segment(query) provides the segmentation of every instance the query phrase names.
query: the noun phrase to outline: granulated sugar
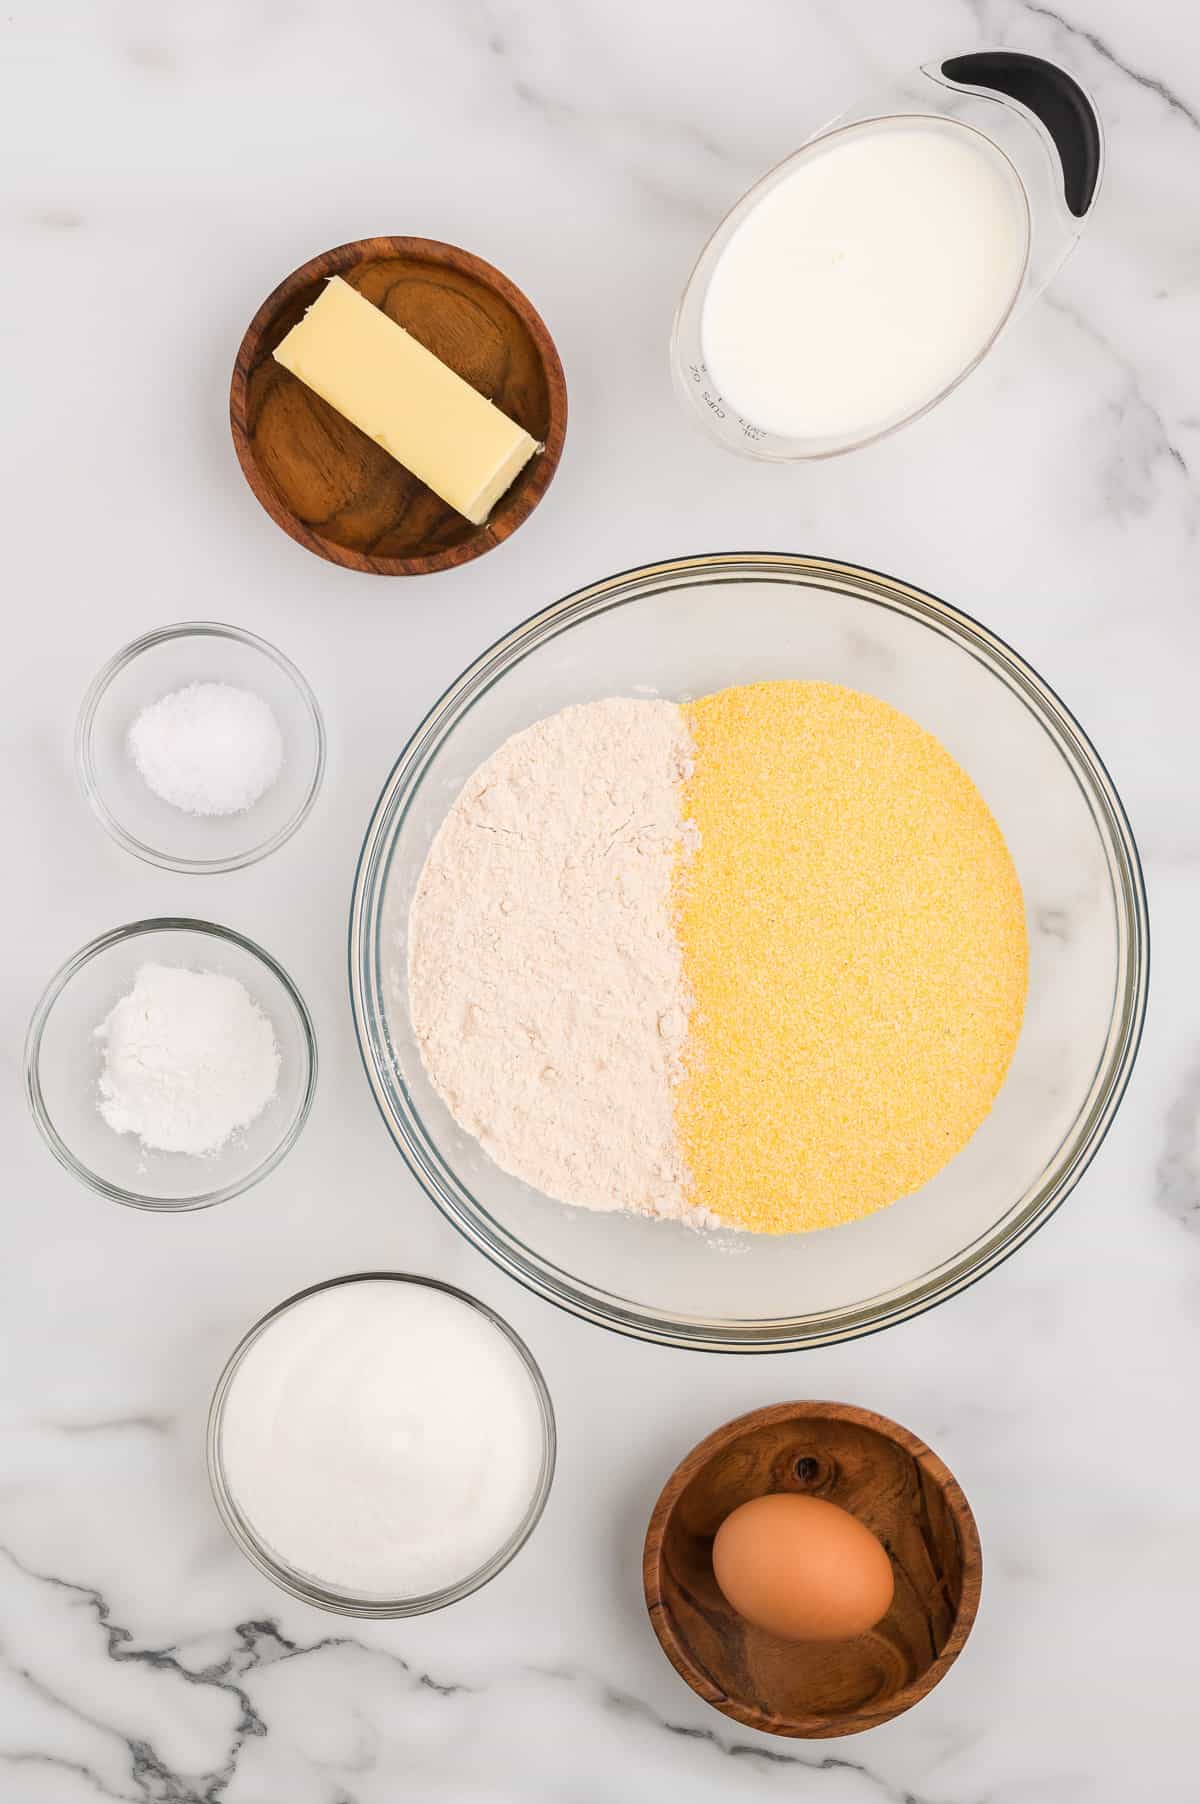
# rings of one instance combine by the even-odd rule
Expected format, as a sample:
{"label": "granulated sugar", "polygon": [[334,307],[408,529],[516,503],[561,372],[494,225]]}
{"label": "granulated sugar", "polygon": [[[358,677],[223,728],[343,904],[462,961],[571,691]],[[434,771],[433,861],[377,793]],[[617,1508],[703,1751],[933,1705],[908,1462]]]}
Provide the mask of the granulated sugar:
{"label": "granulated sugar", "polygon": [[690,766],[690,745],[681,710],[670,702],[613,699],[571,707],[511,737],[470,779],[435,838],[413,902],[409,922],[409,1008],[421,1052],[433,1083],[455,1116],[501,1167],[552,1196],[576,1204],[675,1217],[687,1214],[686,1175],[676,1142],[672,1099],[688,1017],[681,954],[672,921],[672,873],[689,840],[681,815],[682,782]]}
{"label": "granulated sugar", "polygon": [[374,1278],[328,1285],[297,1300],[267,1324],[235,1370],[222,1410],[220,1452],[222,1472],[236,1506],[259,1543],[294,1571],[338,1592],[408,1601],[468,1580],[504,1548],[526,1520],[542,1475],[544,1430],[535,1384],[519,1352],[502,1330],[469,1302],[434,1285]]}

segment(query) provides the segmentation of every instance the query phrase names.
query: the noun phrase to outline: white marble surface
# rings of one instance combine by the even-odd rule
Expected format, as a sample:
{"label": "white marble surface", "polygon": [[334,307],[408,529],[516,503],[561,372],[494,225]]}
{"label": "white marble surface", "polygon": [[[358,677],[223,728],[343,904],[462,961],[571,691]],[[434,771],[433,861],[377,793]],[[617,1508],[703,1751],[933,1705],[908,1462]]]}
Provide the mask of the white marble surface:
{"label": "white marble surface", "polygon": [[[0,1510],[0,1795],[7,1804],[166,1804],[562,1804],[736,1804],[795,1797],[838,1804],[1113,1804],[1194,1800],[1199,1463],[1194,1397],[1200,1290],[1196,548],[1200,444],[1195,193],[1200,136],[1200,30],[1182,5],[938,0],[738,4],[369,0],[10,0],[0,19],[0,216],[6,601],[4,805],[11,849],[2,895],[6,1232]],[[982,1285],[908,1327],[826,1352],[765,1360],[700,1357],[627,1343],[560,1315],[495,1274],[420,1196],[376,1117],[354,1048],[344,985],[344,929],[353,859],[390,760],[433,696],[496,631],[579,583],[660,554],[747,547],[823,551],[891,570],[954,600],[1013,640],[1074,707],[1110,765],[1138,831],[1151,882],[1157,978],[1144,1051],[1118,1124],[1077,1194],[1036,1241]],[[1109,131],[1109,178],[1097,219],[1057,287],[945,407],[884,446],[808,470],[744,465],[692,435],[673,404],[663,350],[673,302],[705,230],[758,172],[890,71],[990,41],[1067,59],[1096,93]],[[562,1460],[544,1525],[513,1567],[467,1604],[406,1625],[347,1625],[277,1595],[229,1544],[206,1494],[201,1433],[212,1380],[242,1329],[284,1294],[332,1272],[401,1265],[455,1279],[505,1312],[541,1359],[558,1406]],[[974,1501],[988,1558],[985,1606],[964,1656],[931,1700],[893,1725],[841,1743],[794,1745],[740,1731],[691,1695],[661,1658],[640,1606],[641,1527],[667,1466],[700,1434],[737,1410],[797,1393],[863,1401],[908,1422],[943,1452]],[[281,274],[321,247],[375,231],[424,233],[472,246],[533,295],[560,342],[573,408],[565,460],[547,503],[509,546],[462,571],[411,584],[358,578],[317,561],[279,534],[242,483],[225,424],[228,371],[245,320]],[[243,929],[278,954],[310,998],[323,1069],[312,1122],[287,1163],[249,1196],[200,1215],[165,1220],[106,1205],[54,1166],[20,1103],[20,1047],[26,1015],[51,968],[99,930],[154,912],[199,913]],[[327,788],[307,828],[257,870],[197,881],[139,866],[95,828],[74,785],[69,739],[79,695],[100,661],[141,629],[200,614],[237,621],[276,640],[315,680],[332,732]]]}

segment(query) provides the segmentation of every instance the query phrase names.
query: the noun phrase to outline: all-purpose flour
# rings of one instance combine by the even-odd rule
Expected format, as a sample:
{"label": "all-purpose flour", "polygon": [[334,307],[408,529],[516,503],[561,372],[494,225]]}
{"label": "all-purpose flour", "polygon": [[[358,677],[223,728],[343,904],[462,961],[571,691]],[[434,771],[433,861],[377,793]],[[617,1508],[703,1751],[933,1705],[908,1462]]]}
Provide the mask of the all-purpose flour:
{"label": "all-purpose flour", "polygon": [[686,1177],[674,1131],[672,1088],[679,1079],[688,1012],[680,949],[673,927],[672,883],[678,856],[688,845],[679,802],[692,751],[681,709],[666,701],[610,699],[568,708],[513,736],[471,777],[434,839],[411,907],[409,926],[409,1001],[413,1024],[431,1080],[455,1116],[501,1167],[554,1198],[602,1210],[629,1209],[665,1217],[687,1216]]}

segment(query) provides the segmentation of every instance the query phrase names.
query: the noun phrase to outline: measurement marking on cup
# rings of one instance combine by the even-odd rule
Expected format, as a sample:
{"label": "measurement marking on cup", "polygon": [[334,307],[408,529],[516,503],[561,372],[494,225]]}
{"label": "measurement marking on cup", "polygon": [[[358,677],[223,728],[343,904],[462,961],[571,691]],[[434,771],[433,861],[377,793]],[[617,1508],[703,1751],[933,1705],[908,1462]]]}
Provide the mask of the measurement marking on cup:
{"label": "measurement marking on cup", "polygon": [[[717,419],[724,420],[727,416],[720,397],[706,388],[702,392],[702,400],[714,413]],[[697,365],[693,363],[689,366],[689,372],[694,382],[698,384],[702,383],[707,372],[703,365]]]}
{"label": "measurement marking on cup", "polygon": [[[728,416],[721,396],[712,392],[707,387],[703,389],[702,399],[719,420],[725,420]],[[767,436],[765,429],[759,428],[737,414],[736,421],[744,437],[756,441]],[[687,368],[694,383],[702,385],[708,373],[705,364],[690,363]]]}

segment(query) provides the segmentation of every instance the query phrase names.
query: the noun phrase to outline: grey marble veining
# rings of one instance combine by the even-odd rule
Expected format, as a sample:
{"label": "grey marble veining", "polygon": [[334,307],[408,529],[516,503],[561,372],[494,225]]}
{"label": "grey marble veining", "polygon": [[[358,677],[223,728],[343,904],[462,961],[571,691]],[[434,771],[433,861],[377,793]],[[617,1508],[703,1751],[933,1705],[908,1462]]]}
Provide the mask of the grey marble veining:
{"label": "grey marble veining", "polygon": [[[1194,197],[1200,144],[1200,24],[1183,6],[1008,0],[749,1],[718,13],[669,0],[395,4],[393,0],[15,0],[0,22],[0,214],[6,594],[4,1063],[6,1236],[0,1271],[0,1804],[425,1804],[750,1804],[782,1798],[844,1804],[1193,1804],[1200,1465],[1194,1394],[1200,1315],[1200,919],[1197,264]],[[345,921],[353,863],[379,785],[425,707],[484,644],[545,601],[624,565],[685,552],[750,548],[821,552],[896,573],[982,618],[1044,674],[1096,742],[1131,814],[1151,883],[1155,970],[1145,1049],[1117,1124],[1076,1194],[1035,1240],[979,1287],[901,1330],[804,1357],[713,1359],[631,1344],[566,1319],[506,1281],[452,1233],[418,1192],[376,1118],[355,1050],[344,989]],[[665,348],[674,303],[707,231],[747,184],[823,121],[912,64],[989,43],[1065,59],[1095,94],[1108,131],[1106,186],[1090,230],[1056,283],[961,389],[911,430],[857,455],[797,471],[730,459],[689,428],[672,397]],[[207,1401],[227,1354],[250,1323],[286,1294],[337,1271],[404,1266],[462,1283],[510,1318],[543,1365],[560,1417],[559,1475],[541,1528],[511,1568],[466,1604],[407,1624],[341,1624],[275,1592],[229,1543],[208,1498],[202,1452]],[[309,557],[276,530],[246,490],[227,439],[227,375],[245,322],[281,275],[318,249],[370,232],[414,232],[465,244],[513,275],[550,322],[567,367],[572,417],[560,476],[538,514],[495,556],[417,586],[359,580]],[[894,1724],[839,1744],[789,1744],[739,1730],[693,1697],[661,1657],[640,1603],[640,1536],[667,1467],[700,1435],[735,1412],[791,1394],[861,1401],[907,1422],[945,1455],[976,1507],[987,1560],[983,1609],[964,1655],[931,1700]],[[49,971],[98,931],[155,912],[197,913],[260,939],[298,979],[316,1018],[322,1070],[313,1116],[292,1156],[253,1193],[195,1217],[143,1217],[86,1194],[50,1161],[21,1105],[19,1042]],[[331,731],[327,789],[302,833],[259,868],[192,879],[138,866],[95,828],[74,785],[70,740],[77,702],[96,667],[138,631],[205,615],[242,624],[278,643],[314,680]],[[1045,957],[1066,957],[1089,898],[1044,896],[1033,924]]]}

